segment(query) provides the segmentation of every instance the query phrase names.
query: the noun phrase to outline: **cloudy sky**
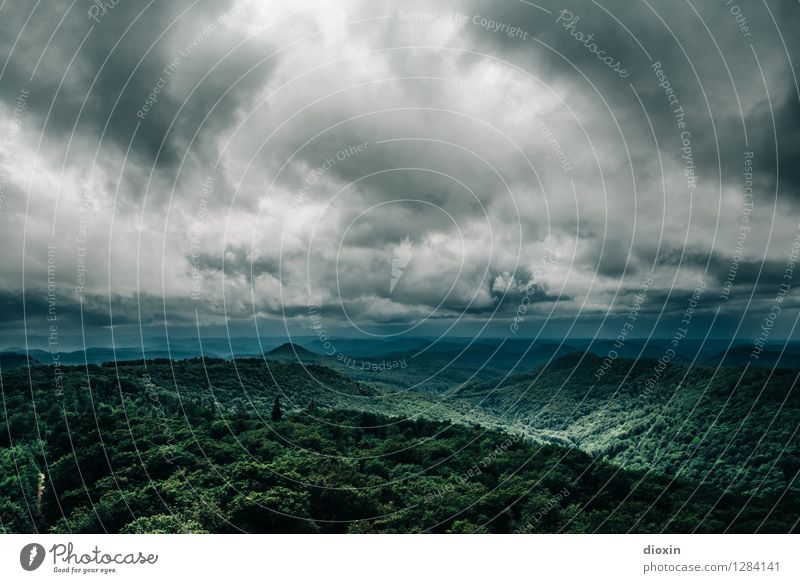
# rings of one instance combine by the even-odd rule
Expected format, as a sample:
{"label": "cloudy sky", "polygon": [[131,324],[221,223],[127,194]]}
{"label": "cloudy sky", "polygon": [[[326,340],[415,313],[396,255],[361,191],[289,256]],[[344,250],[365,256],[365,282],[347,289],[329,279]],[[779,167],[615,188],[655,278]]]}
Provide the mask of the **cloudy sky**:
{"label": "cloudy sky", "polygon": [[451,334],[616,336],[624,322],[632,322],[631,336],[670,336],[692,306],[690,337],[758,336],[767,321],[771,340],[792,336],[798,312],[793,260],[800,250],[800,98],[797,75],[800,11],[797,2],[669,1],[535,3],[512,0],[432,2],[260,0],[90,3],[86,0],[39,2],[8,0],[0,5],[0,321],[5,345],[56,326],[62,336],[149,332],[163,327],[245,335],[314,334],[314,324],[333,334]]}

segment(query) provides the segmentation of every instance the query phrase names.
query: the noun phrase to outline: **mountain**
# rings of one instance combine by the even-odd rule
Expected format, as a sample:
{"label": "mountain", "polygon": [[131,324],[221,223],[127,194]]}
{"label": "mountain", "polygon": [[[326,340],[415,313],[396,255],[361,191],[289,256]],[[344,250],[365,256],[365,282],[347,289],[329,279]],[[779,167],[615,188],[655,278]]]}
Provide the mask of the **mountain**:
{"label": "mountain", "polygon": [[269,421],[258,408],[279,394],[304,398],[326,394],[307,378],[306,368],[338,394],[361,398],[370,390],[318,365],[268,363],[255,359],[234,365],[232,361],[149,362],[103,367],[65,367],[62,391],[53,392],[53,367],[32,366],[30,386],[26,370],[11,370],[5,380],[5,404],[10,413],[0,435],[0,506],[3,518],[0,532],[35,533],[216,533],[511,532],[790,532],[797,528],[800,505],[798,497],[725,492],[709,484],[665,476],[655,472],[626,470],[569,447],[531,443],[518,433],[416,418],[406,419],[340,409],[287,409],[281,421]]}
{"label": "mountain", "polygon": [[[64,350],[57,353],[60,362],[67,365],[100,364],[105,362],[163,358],[178,360],[200,357],[225,359],[269,355],[274,359],[296,359],[290,345],[302,356],[301,361],[320,362],[358,380],[377,383],[385,388],[418,390],[439,393],[463,382],[487,379],[525,371],[571,352],[588,352],[603,357],[613,350],[622,358],[659,358],[672,347],[669,339],[628,339],[622,347],[617,347],[614,340],[571,338],[567,341],[496,338],[397,338],[387,339],[335,338],[331,340],[332,353],[323,347],[315,336],[300,336],[287,343],[285,338],[269,337],[207,337],[169,338],[151,337],[114,348],[98,346],[77,350]],[[752,345],[717,339],[703,340],[684,339],[675,351],[672,363],[739,366],[748,361]],[[800,345],[796,342],[776,342],[768,344],[760,359],[750,361],[753,366],[767,367],[800,368]],[[26,354],[43,363],[53,361],[53,352],[39,348],[10,347],[0,353]],[[403,373],[382,374],[388,369],[380,363],[406,362]],[[46,339],[38,338],[33,346],[47,346]]]}
{"label": "mountain", "polygon": [[576,353],[562,358],[533,372],[512,376],[501,381],[488,381],[469,385],[454,392],[451,399],[465,401],[511,423],[525,424],[542,432],[549,432],[593,455],[623,467],[640,470],[649,469],[710,484],[725,490],[748,492],[783,492],[788,486],[798,489],[795,479],[800,468],[800,439],[797,422],[800,417],[800,395],[796,387],[797,374],[790,370],[696,367],[690,369],[680,365],[660,366],[659,361],[649,359],[608,361],[590,353]]}
{"label": "mountain", "polygon": [[[8,355],[16,355],[20,357],[28,356],[32,359],[41,363],[48,364],[55,362],[53,357],[57,357],[59,363],[63,365],[75,365],[96,364],[119,361],[126,361],[142,359],[143,355],[141,348],[129,347],[108,348],[104,347],[90,347],[85,350],[51,352],[37,349],[28,350],[17,348],[7,349],[1,354]],[[145,352],[146,357],[150,359],[161,358],[184,359],[197,357],[198,353],[190,351],[175,350],[171,351],[166,350],[153,350]]]}
{"label": "mountain", "polygon": [[25,354],[13,353],[0,353],[0,370],[9,370],[27,366],[32,363],[37,362],[33,358]]}
{"label": "mountain", "polygon": [[[488,380],[457,384],[444,392],[386,390],[376,383],[362,383],[319,363],[280,360],[299,348],[283,345],[271,358],[154,360],[55,367],[35,363],[3,371],[4,418],[0,418],[0,475],[11,476],[0,484],[1,529],[13,532],[232,532],[238,529],[261,532],[688,532],[787,532],[795,528],[800,514],[797,477],[800,466],[797,419],[800,415],[794,372],[780,369],[661,366],[658,359],[612,359],[579,352],[557,357],[533,369]],[[269,420],[277,398],[283,421]],[[41,492],[41,504],[29,502]]]}
{"label": "mountain", "polygon": [[280,346],[264,354],[268,358],[274,358],[289,359],[295,361],[317,361],[321,359],[320,355],[316,354],[305,348],[297,344],[291,343],[285,343]]}
{"label": "mountain", "polygon": [[[463,383],[500,377],[513,372],[525,371],[575,350],[572,346],[564,344],[498,341],[494,342],[475,342],[471,345],[451,342],[438,342],[410,351],[385,353],[379,356],[352,356],[348,354],[338,353],[334,356],[317,355],[298,351],[304,361],[320,363],[354,379],[394,392],[410,391],[428,394],[441,394]],[[284,359],[297,360],[292,349],[282,347]]]}
{"label": "mountain", "polygon": [[715,355],[706,361],[707,365],[722,366],[742,366],[748,362],[753,366],[765,368],[800,368],[800,351],[795,347],[790,346],[761,351],[757,359],[752,358],[753,349],[752,345],[745,346],[735,346],[724,352]]}

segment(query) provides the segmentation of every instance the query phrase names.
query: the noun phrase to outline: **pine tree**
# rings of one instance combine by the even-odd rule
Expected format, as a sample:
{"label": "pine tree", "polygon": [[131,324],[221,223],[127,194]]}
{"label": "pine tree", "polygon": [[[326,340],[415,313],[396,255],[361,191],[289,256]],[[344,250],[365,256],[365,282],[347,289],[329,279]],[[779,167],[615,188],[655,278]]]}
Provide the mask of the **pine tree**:
{"label": "pine tree", "polygon": [[272,421],[276,422],[281,421],[282,417],[282,413],[279,399],[276,395],[274,402],[272,411],[271,416]]}

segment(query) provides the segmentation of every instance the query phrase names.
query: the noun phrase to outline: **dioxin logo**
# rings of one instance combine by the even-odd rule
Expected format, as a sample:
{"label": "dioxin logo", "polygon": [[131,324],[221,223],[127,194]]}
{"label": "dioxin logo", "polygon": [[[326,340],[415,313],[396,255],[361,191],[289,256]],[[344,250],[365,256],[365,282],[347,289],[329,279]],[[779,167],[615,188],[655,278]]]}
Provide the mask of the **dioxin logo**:
{"label": "dioxin logo", "polygon": [[23,547],[20,553],[20,563],[23,569],[27,571],[33,571],[40,567],[44,560],[46,553],[44,547],[37,543],[30,543]]}

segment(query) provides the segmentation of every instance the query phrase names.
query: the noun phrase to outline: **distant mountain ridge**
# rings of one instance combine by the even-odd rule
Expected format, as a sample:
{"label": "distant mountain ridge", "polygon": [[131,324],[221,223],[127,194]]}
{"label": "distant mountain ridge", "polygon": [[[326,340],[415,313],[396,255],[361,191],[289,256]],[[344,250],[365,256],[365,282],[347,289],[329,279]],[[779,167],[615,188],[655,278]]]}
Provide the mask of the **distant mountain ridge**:
{"label": "distant mountain ridge", "polygon": [[[458,363],[476,368],[485,363],[485,368],[509,370],[519,360],[519,370],[533,367],[569,352],[591,352],[603,357],[612,350],[621,358],[660,358],[671,346],[669,340],[661,338],[649,339],[628,339],[622,347],[614,346],[614,339],[543,339],[535,341],[516,338],[418,338],[375,339],[333,338],[334,358],[346,356],[363,360],[411,358],[420,363],[446,362],[459,354]],[[305,359],[326,358],[330,360],[315,337],[305,336],[296,338],[217,337],[203,338],[145,339],[144,345],[120,345],[115,348],[100,346],[89,347],[85,350],[65,350],[57,353],[62,364],[96,364],[118,360],[134,360],[158,358],[170,358],[177,360],[202,356],[214,358],[234,358],[267,355],[283,357],[290,346]],[[705,341],[683,339],[671,362],[686,364],[690,363],[731,366],[742,365],[752,349],[751,343],[716,339]],[[754,366],[800,368],[800,342],[770,342],[759,359],[751,361]],[[48,350],[15,346],[0,350],[0,354],[26,354],[43,363],[53,361],[53,354]]]}
{"label": "distant mountain ridge", "polygon": [[287,342],[278,347],[267,352],[265,356],[270,357],[288,357],[296,359],[319,359],[320,355],[314,353],[300,345],[291,342]]}

